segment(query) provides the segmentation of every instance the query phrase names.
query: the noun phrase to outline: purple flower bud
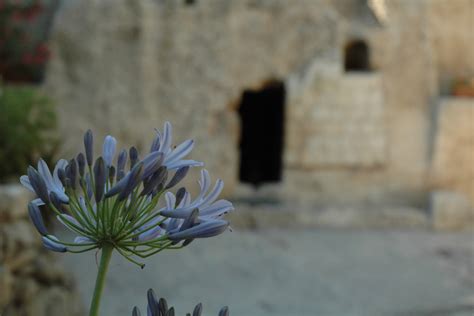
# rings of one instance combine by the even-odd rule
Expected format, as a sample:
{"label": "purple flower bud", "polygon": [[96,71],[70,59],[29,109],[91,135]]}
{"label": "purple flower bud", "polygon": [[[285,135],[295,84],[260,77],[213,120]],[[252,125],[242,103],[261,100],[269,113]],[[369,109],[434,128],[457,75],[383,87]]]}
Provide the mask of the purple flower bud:
{"label": "purple flower bud", "polygon": [[69,183],[72,188],[72,189],[76,189],[77,169],[77,165],[75,159],[71,159],[66,167],[65,171],[66,173],[66,178],[69,179]]}
{"label": "purple flower bud", "polygon": [[111,183],[113,183],[116,173],[116,170],[114,166],[110,166],[109,168],[109,172],[108,176],[110,184]]}
{"label": "purple flower bud", "polygon": [[107,137],[106,135],[103,145],[103,157],[106,167],[110,167],[112,164],[112,162],[116,147],[116,143],[117,143],[115,138],[109,135]]}
{"label": "purple flower bud", "polygon": [[130,169],[134,169],[133,168],[138,161],[138,150],[133,146],[129,149],[130,165]]}
{"label": "purple flower bud", "polygon": [[190,243],[194,241],[194,239],[187,239],[183,242],[182,246],[185,247],[190,244]]}
{"label": "purple flower bud", "polygon": [[94,170],[95,192],[95,197],[96,203],[99,203],[102,199],[104,193],[104,189],[106,180],[106,173],[104,161],[102,157],[98,157],[94,165]]}
{"label": "purple flower bud", "polygon": [[46,246],[44,247],[52,251],[59,252],[67,252],[67,247],[66,247],[58,242],[59,240],[54,236],[52,235],[42,236],[43,245]]}
{"label": "purple flower bud", "polygon": [[[198,224],[199,220],[199,211],[196,207],[184,221],[181,226],[180,225],[179,232],[184,231]],[[195,238],[189,238],[184,241],[183,246],[186,246],[190,244],[194,239]],[[180,241],[174,241],[173,244],[175,244],[179,242]]]}
{"label": "purple flower bud", "polygon": [[201,316],[202,310],[202,303],[199,303],[199,304],[195,306],[192,316]]}
{"label": "purple flower bud", "polygon": [[86,158],[88,166],[92,166],[93,162],[93,134],[91,130],[90,129],[85,133],[84,138],[84,143],[86,155]]}
{"label": "purple flower bud", "polygon": [[[53,205],[56,209],[61,210],[62,208],[62,202],[59,198],[57,194],[53,191],[51,191],[49,195],[50,200]],[[69,178],[68,181],[69,183]]]}
{"label": "purple flower bud", "polygon": [[141,314],[138,308],[136,306],[133,308],[132,315],[133,316],[141,316]]}
{"label": "purple flower bud", "polygon": [[31,220],[39,233],[44,236],[48,234],[47,230],[44,224],[40,209],[37,205],[33,203],[29,203],[28,208],[28,212]]}
{"label": "purple flower bud", "polygon": [[127,151],[123,149],[119,154],[118,156],[117,163],[117,181],[119,181],[122,179],[125,174],[124,169],[125,171],[125,167],[127,160]]}
{"label": "purple flower bud", "polygon": [[173,187],[181,181],[186,175],[189,170],[189,166],[185,166],[178,169],[175,173],[173,177],[170,181],[166,186],[165,189],[169,189]]}
{"label": "purple flower bud", "polygon": [[153,315],[160,315],[159,312],[159,304],[157,300],[156,296],[152,288],[147,291],[148,308],[150,311],[152,316]]}
{"label": "purple flower bud", "polygon": [[141,162],[137,164],[136,164],[134,168],[131,171],[123,180],[127,180],[124,186],[119,195],[118,200],[121,201],[128,197],[140,182],[143,174],[143,163]]}
{"label": "purple flower bud", "polygon": [[90,174],[86,174],[85,177],[80,179],[80,185],[86,188],[87,198],[90,199],[92,198],[93,192],[90,176]]}
{"label": "purple flower bud", "polygon": [[153,140],[150,150],[150,152],[158,151],[160,147],[160,135],[158,131],[157,134]]}
{"label": "purple flower bud", "polygon": [[65,169],[64,169],[60,168],[62,169],[58,169],[58,177],[61,183],[64,187],[66,187],[68,186],[66,173]]}
{"label": "purple flower bud", "polygon": [[178,206],[185,196],[186,194],[186,189],[183,187],[182,187],[177,191],[176,195],[175,208],[178,207]]}
{"label": "purple flower bud", "polygon": [[[165,182],[161,183],[152,191],[152,197],[155,197],[158,193],[163,191],[164,189],[164,183]],[[164,181],[166,181],[166,178],[168,177],[165,177]]]}
{"label": "purple flower bud", "polygon": [[159,303],[159,309],[161,314],[164,315],[169,315],[167,314],[167,310],[169,314],[168,305],[166,299],[162,298],[160,298]]}
{"label": "purple flower bud", "polygon": [[229,222],[222,220],[209,220],[211,221],[203,222],[186,230],[173,233],[169,234],[168,238],[173,241],[178,241],[187,239],[202,238],[206,238],[215,236],[220,234],[226,230],[229,225]]}
{"label": "purple flower bud", "polygon": [[227,306],[226,306],[224,307],[223,307],[220,311],[218,316],[229,316],[229,310]]}
{"label": "purple flower bud", "polygon": [[161,184],[166,180],[167,175],[167,171],[166,167],[162,166],[158,168],[158,169],[150,178],[144,181],[144,187],[141,193],[139,194],[143,196],[151,194],[156,187]]}
{"label": "purple flower bud", "polygon": [[85,176],[84,175],[85,167],[85,158],[83,153],[79,153],[76,158],[78,166],[78,170],[81,177]]}
{"label": "purple flower bud", "polygon": [[196,225],[198,221],[199,211],[196,207],[185,220],[181,226],[179,230],[180,232],[190,228]]}
{"label": "purple flower bud", "polygon": [[154,172],[158,170],[158,169],[162,164],[164,157],[163,153],[159,152],[154,152],[149,154],[142,160],[142,161],[144,165],[144,173],[142,178],[144,179],[150,177]]}
{"label": "purple flower bud", "polygon": [[33,167],[29,166],[27,170],[27,173],[29,181],[31,185],[31,186],[37,195],[43,202],[47,204],[49,201],[48,189],[44,180],[41,176]]}

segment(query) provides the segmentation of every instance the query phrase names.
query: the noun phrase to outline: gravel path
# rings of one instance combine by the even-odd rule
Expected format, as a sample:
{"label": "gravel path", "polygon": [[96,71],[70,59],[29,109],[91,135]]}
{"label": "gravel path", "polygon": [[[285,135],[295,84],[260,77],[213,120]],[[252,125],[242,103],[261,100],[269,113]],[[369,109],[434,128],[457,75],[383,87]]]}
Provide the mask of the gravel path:
{"label": "gravel path", "polygon": [[[146,289],[153,287],[159,296],[167,297],[169,304],[177,306],[177,315],[183,315],[192,309],[193,303],[203,302],[205,315],[215,316],[220,306],[229,305],[233,316],[346,316],[381,316],[385,315],[402,316],[416,315],[425,316],[461,316],[474,315],[474,235],[470,233],[446,234],[426,232],[404,232],[329,230],[305,231],[279,231],[233,232],[214,239],[197,241],[181,251],[169,251],[147,259],[144,271],[118,256],[113,257],[103,304],[103,316],[131,315],[131,308],[136,304],[145,312]],[[80,282],[80,289],[87,307],[97,268],[93,253],[62,256],[68,267]]]}

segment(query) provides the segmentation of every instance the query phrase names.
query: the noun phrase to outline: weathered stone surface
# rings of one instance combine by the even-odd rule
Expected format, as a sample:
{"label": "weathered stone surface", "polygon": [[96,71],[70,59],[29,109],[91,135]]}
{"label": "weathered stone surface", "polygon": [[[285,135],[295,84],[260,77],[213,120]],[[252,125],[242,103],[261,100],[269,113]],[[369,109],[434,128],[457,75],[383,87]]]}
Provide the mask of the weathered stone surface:
{"label": "weathered stone surface", "polygon": [[[413,207],[426,204],[427,191],[431,190],[429,154],[432,150],[432,132],[438,134],[439,124],[433,121],[433,101],[439,96],[439,84],[472,68],[472,60],[466,60],[472,45],[468,40],[470,0],[444,0],[385,1],[390,17],[382,28],[373,22],[364,1],[294,0],[228,1],[208,0],[189,5],[174,1],[88,1],[72,1],[60,12],[52,38],[54,54],[45,88],[60,104],[60,128],[64,143],[63,152],[70,156],[80,148],[82,133],[91,126],[100,138],[109,133],[119,137],[122,146],[137,145],[142,151],[147,149],[153,129],[168,119],[174,123],[177,141],[190,137],[196,138],[196,149],[192,157],[205,161],[210,173],[226,181],[225,194],[235,193],[239,165],[238,152],[239,137],[238,102],[243,90],[259,88],[268,78],[284,81],[287,90],[283,190],[285,198],[292,200],[324,201],[324,205],[336,203],[361,206],[374,200],[391,205],[407,205]],[[356,38],[365,41],[369,48],[371,73],[350,74],[344,71],[344,46]],[[473,169],[464,163],[454,174],[456,182]],[[458,53],[451,47],[464,47]]]}
{"label": "weathered stone surface", "polygon": [[11,220],[23,217],[27,217],[27,205],[33,195],[19,184],[4,184],[0,186],[0,221]]}
{"label": "weathered stone surface", "polygon": [[40,239],[38,234],[33,226],[28,222],[23,220],[10,223],[0,226],[0,238],[3,239],[3,250],[4,260],[8,262],[10,260],[15,256],[20,255],[24,251],[30,248],[37,248],[40,244]]}
{"label": "weathered stone surface", "polygon": [[442,92],[445,94],[449,93],[454,80],[464,78],[471,76],[474,72],[474,58],[472,58],[474,51],[474,44],[472,32],[464,32],[463,30],[472,30],[472,18],[474,15],[474,8],[472,0],[452,0],[448,1],[440,0],[428,0],[428,16],[429,26],[432,31],[433,48],[436,53],[436,61],[439,74],[438,79]]}
{"label": "weathered stone surface", "polygon": [[468,199],[461,194],[449,191],[436,191],[431,193],[430,202],[430,212],[432,219],[434,229],[443,230],[472,229],[474,228],[474,209]]}
{"label": "weathered stone surface", "polygon": [[26,316],[33,315],[56,316],[71,315],[76,316],[83,315],[81,308],[81,301],[78,297],[74,281],[57,262],[57,258],[43,248],[40,236],[30,221],[25,210],[31,195],[18,185],[5,185],[0,187],[0,299],[0,315],[5,316]]}
{"label": "weathered stone surface", "polygon": [[12,295],[12,291],[13,277],[9,269],[5,266],[0,263],[0,294],[1,292],[0,299],[0,312],[3,310],[6,305],[11,299]]}
{"label": "weathered stone surface", "polygon": [[341,228],[422,228],[424,229],[430,227],[430,225],[427,214],[421,209],[405,207],[369,206],[364,208],[339,206],[329,207],[320,207],[312,205],[283,205],[261,204],[252,206],[247,204],[237,204],[238,212],[231,214],[230,218],[233,226],[241,228],[250,229],[281,228],[318,228],[322,227]]}
{"label": "weathered stone surface", "polygon": [[[289,128],[287,141],[288,151],[287,163],[293,166],[298,166],[308,169],[330,167],[371,167],[384,165],[386,161],[386,137],[385,108],[382,94],[381,77],[376,73],[343,73],[339,71],[332,75],[322,72],[318,72],[312,85],[292,101],[299,106],[289,108]],[[333,93],[336,91],[343,91],[343,93]]]}
{"label": "weathered stone surface", "polygon": [[34,297],[38,295],[41,289],[41,285],[33,279],[26,276],[22,276],[15,279],[14,292],[15,303],[21,302],[25,307],[29,304]]}
{"label": "weathered stone surface", "polygon": [[30,301],[25,310],[26,315],[51,316],[49,315],[83,315],[83,311],[81,307],[81,302],[77,296],[71,295],[71,293],[60,287],[54,286],[43,290],[33,297],[30,298]]}
{"label": "weathered stone surface", "polygon": [[432,186],[436,189],[456,191],[463,194],[469,198],[474,206],[474,115],[474,99],[464,98],[445,98],[440,100],[437,125],[438,129],[435,136],[434,156],[432,166]]}
{"label": "weathered stone surface", "polygon": [[53,261],[55,259],[49,255],[45,255],[42,257],[40,257],[32,263],[33,267],[32,276],[39,282],[46,285],[56,284],[61,285],[70,285],[71,279],[68,278],[63,266],[60,265],[59,262]]}
{"label": "weathered stone surface", "polygon": [[[338,49],[339,31],[337,10],[327,0],[313,1],[299,1],[299,5],[288,6],[286,1],[228,1],[224,4],[220,1],[211,0],[192,7],[169,1],[110,2],[76,1],[61,12],[53,38],[55,56],[49,68],[47,90],[60,102],[61,134],[65,141],[64,152],[71,154],[81,146],[81,134],[90,126],[101,136],[110,133],[117,136],[126,146],[136,143],[141,150],[146,150],[155,127],[161,127],[164,120],[173,121],[177,140],[189,137],[196,138],[196,149],[193,156],[206,162],[206,168],[225,180],[227,193],[233,192],[238,166],[238,125],[235,105],[244,89],[257,87],[270,78],[283,80],[318,56],[326,60]],[[78,18],[78,10],[89,16],[86,20]],[[76,26],[82,24],[80,31]]]}

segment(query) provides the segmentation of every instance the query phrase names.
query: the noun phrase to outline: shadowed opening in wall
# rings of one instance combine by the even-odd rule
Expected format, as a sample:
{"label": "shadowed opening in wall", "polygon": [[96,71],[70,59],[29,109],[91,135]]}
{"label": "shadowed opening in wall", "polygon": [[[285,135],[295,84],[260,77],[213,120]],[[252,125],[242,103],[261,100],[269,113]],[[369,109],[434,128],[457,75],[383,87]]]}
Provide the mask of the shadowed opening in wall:
{"label": "shadowed opening in wall", "polygon": [[239,111],[241,125],[240,150],[240,164],[239,177],[240,181],[252,184],[256,187],[269,182],[276,182],[281,181],[284,126],[284,119],[285,87],[282,81],[272,80],[265,83],[260,90],[244,90],[238,112]]}
{"label": "shadowed opening in wall", "polygon": [[355,40],[349,42],[345,47],[345,71],[370,71],[369,48],[365,41],[361,40]]}

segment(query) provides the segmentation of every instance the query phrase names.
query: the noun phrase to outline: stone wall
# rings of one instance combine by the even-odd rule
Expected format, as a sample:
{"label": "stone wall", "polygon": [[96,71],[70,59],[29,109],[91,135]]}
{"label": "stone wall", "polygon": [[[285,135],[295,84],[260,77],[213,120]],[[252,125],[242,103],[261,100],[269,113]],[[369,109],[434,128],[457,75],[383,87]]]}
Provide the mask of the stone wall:
{"label": "stone wall", "polygon": [[437,132],[435,136],[434,152],[432,164],[432,186],[436,189],[448,189],[463,194],[470,199],[474,206],[474,100],[469,98],[452,98],[444,98],[439,101],[439,109],[437,121]]}
{"label": "stone wall", "polygon": [[448,94],[455,79],[464,78],[470,78],[474,77],[474,40],[473,24],[474,16],[474,1],[470,0],[426,0],[428,5],[428,16],[433,44],[433,48],[436,53],[436,64],[439,75],[439,85],[443,94]]}
{"label": "stone wall", "polygon": [[[205,161],[212,174],[224,178],[228,195],[234,194],[237,183],[239,122],[236,109],[242,90],[259,86],[269,78],[284,81],[287,89],[284,181],[278,194],[292,200],[303,199],[325,204],[385,204],[403,207],[427,207],[430,189],[430,166],[434,131],[438,128],[433,120],[439,91],[440,70],[451,69],[456,59],[466,59],[464,55],[446,55],[447,49],[470,34],[466,31],[451,42],[453,29],[444,28],[443,0],[386,1],[390,18],[384,26],[376,24],[362,1],[296,0],[259,0],[230,1],[201,0],[187,6],[182,1],[103,1],[85,0],[72,3],[60,12],[52,39],[55,56],[51,61],[46,88],[60,103],[61,131],[64,141],[63,152],[70,156],[81,146],[82,133],[91,126],[102,137],[109,133],[118,137],[124,146],[136,144],[145,151],[156,127],[161,127],[165,119],[174,122],[177,140],[192,137],[198,142],[193,157]],[[343,73],[343,46],[354,38],[366,40],[370,49],[372,73],[355,75]],[[455,0],[454,12],[470,6],[463,0]],[[459,28],[465,26],[467,13],[463,13]],[[465,67],[467,61],[460,60],[455,69]]]}
{"label": "stone wall", "polygon": [[212,173],[224,178],[229,194],[237,182],[238,156],[237,150],[238,118],[234,107],[244,89],[255,87],[271,77],[284,80],[297,70],[302,69],[318,55],[329,61],[337,54],[339,38],[338,14],[327,0],[301,1],[295,6],[288,6],[286,1],[200,1],[190,7],[175,1],[119,1],[107,1],[78,1],[63,10],[58,18],[53,36],[53,48],[55,55],[49,67],[47,89],[60,103],[61,133],[64,138],[63,152],[71,154],[80,146],[82,133],[90,126],[101,136],[110,133],[118,137],[125,145],[138,144],[142,150],[152,138],[153,128],[162,126],[163,121],[170,120],[174,123],[177,139],[193,137],[197,143],[194,157],[205,161]]}
{"label": "stone wall", "polygon": [[83,315],[81,304],[73,281],[57,261],[56,257],[42,247],[39,235],[29,221],[26,208],[31,196],[20,185],[1,185],[0,190],[0,315],[5,316],[46,316]]}
{"label": "stone wall", "polygon": [[287,165],[293,167],[309,169],[313,168],[350,167],[373,167],[384,165],[386,161],[386,126],[384,118],[384,104],[380,77],[376,72],[358,73],[354,72],[345,74],[337,73],[331,76],[326,73],[315,80],[312,85],[290,102],[288,110],[289,114],[288,125],[287,150],[288,154]]}

